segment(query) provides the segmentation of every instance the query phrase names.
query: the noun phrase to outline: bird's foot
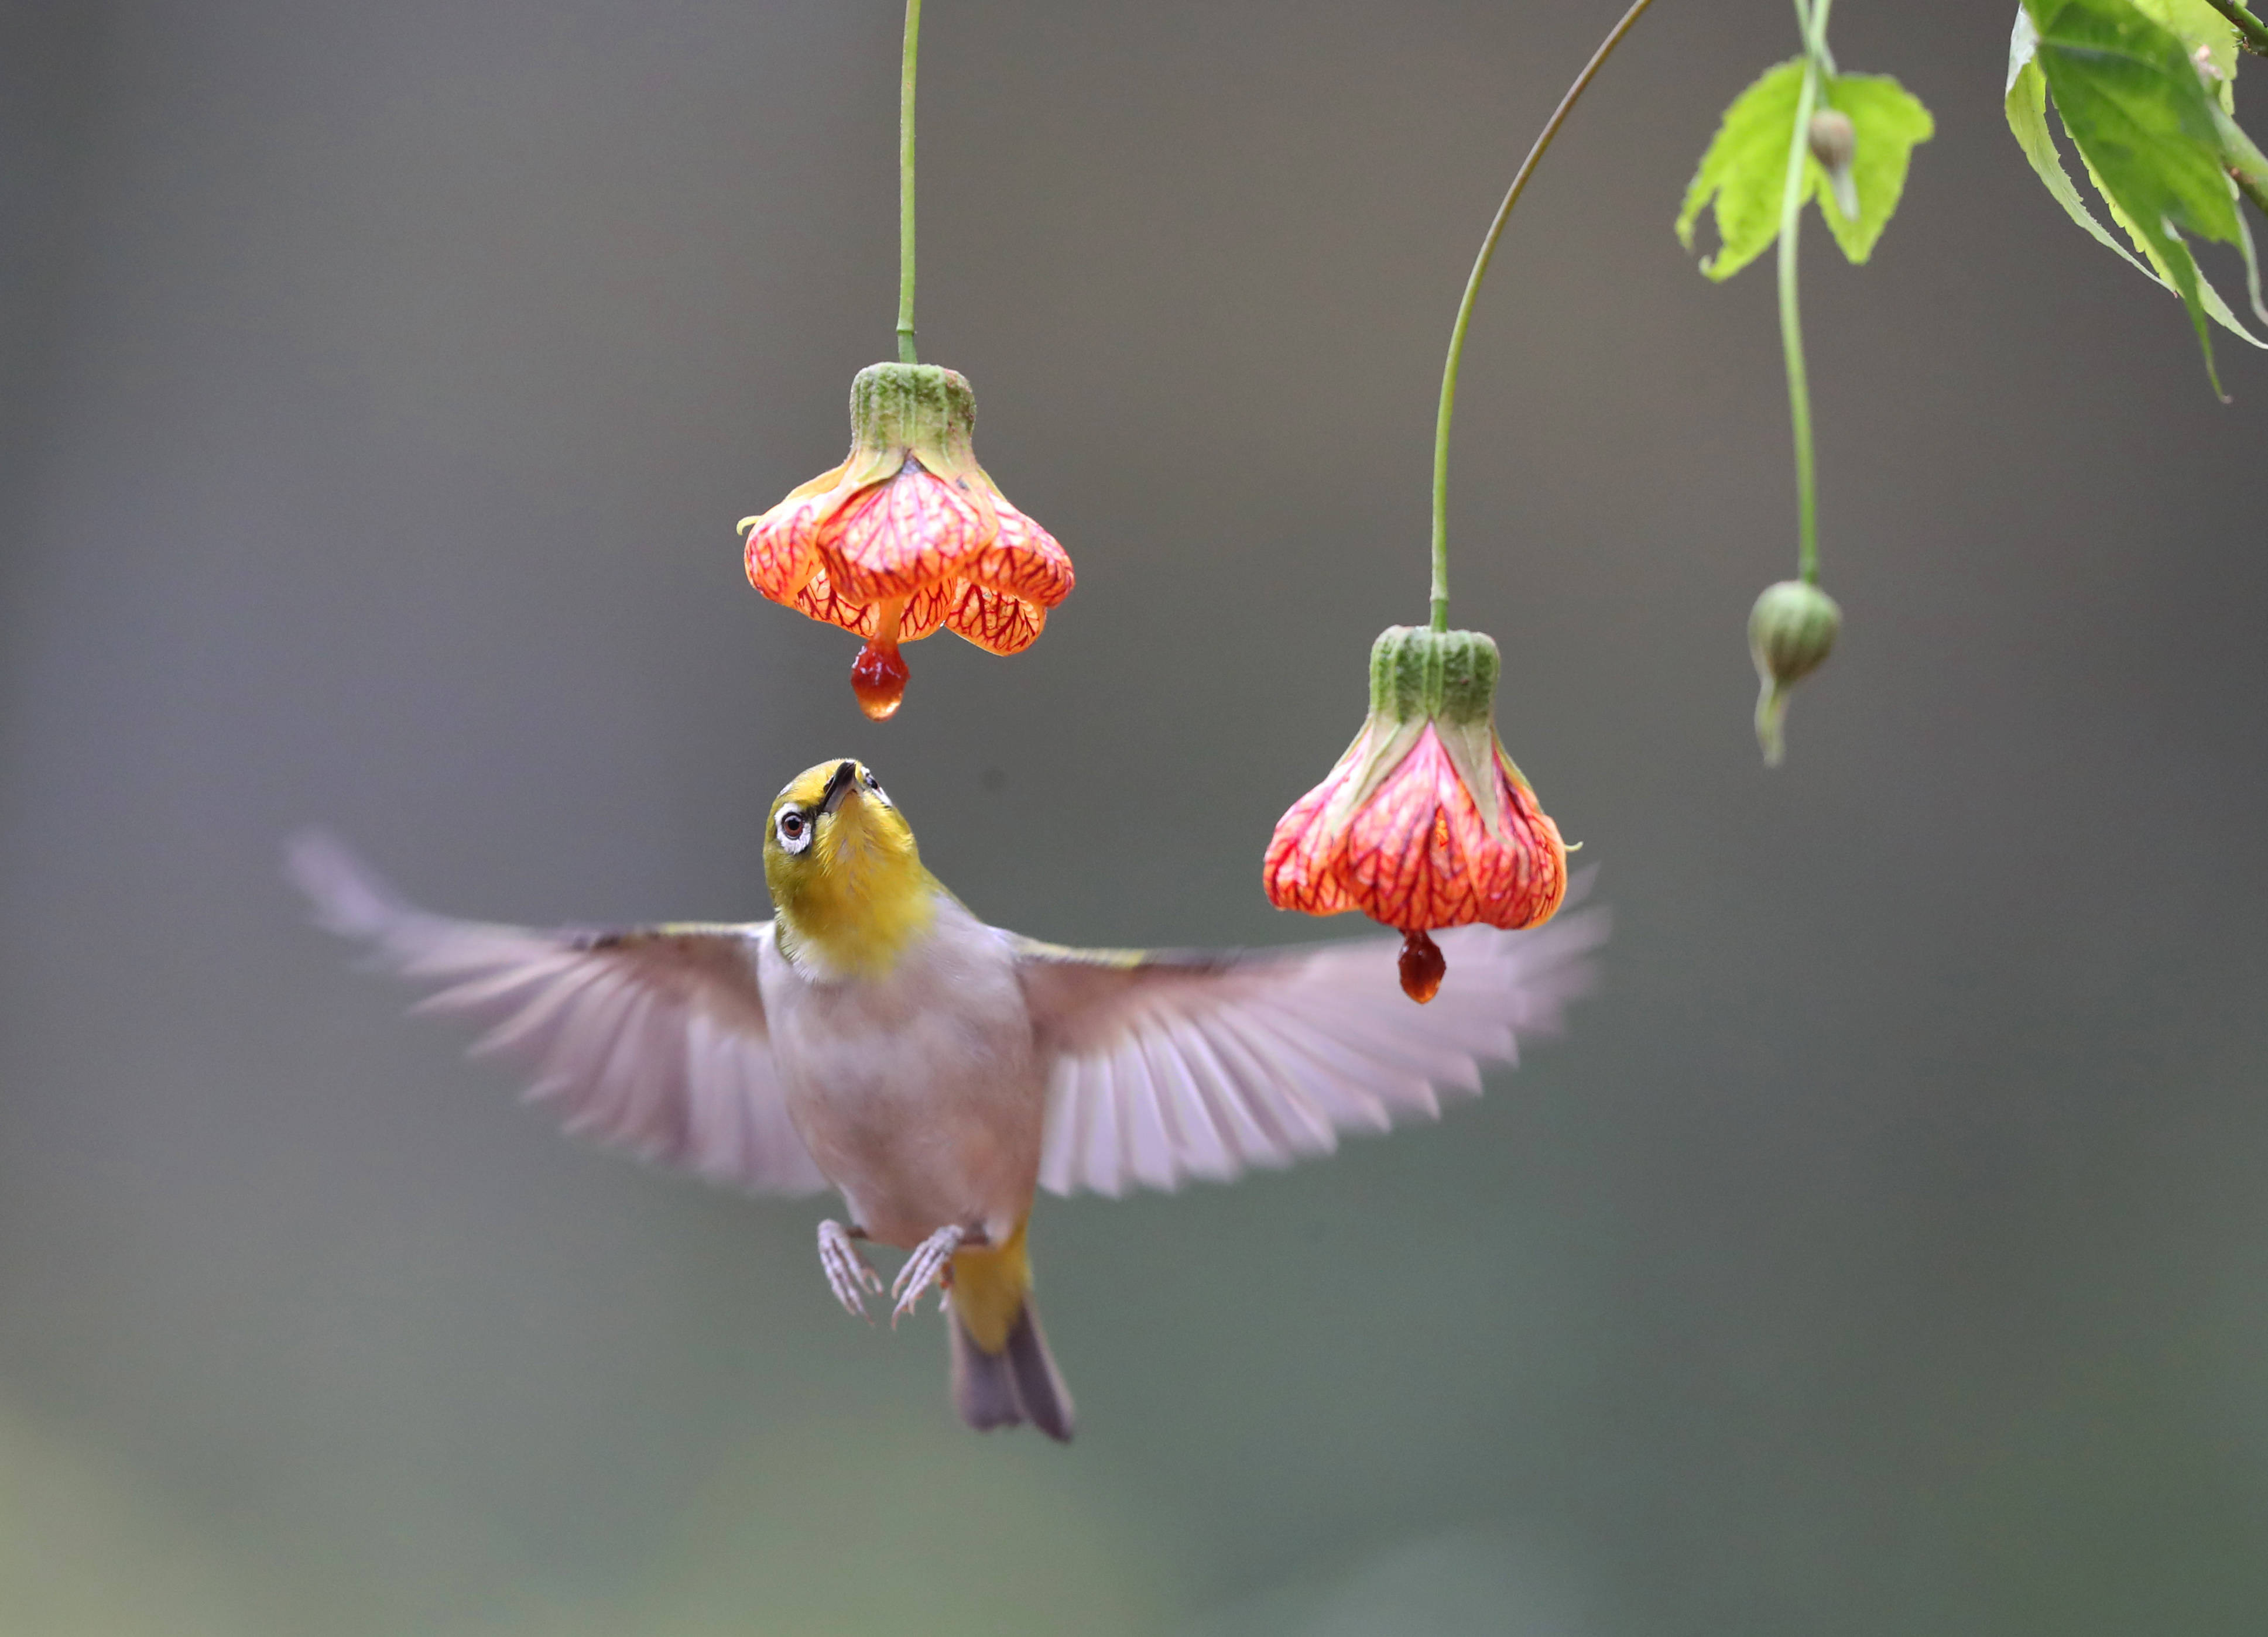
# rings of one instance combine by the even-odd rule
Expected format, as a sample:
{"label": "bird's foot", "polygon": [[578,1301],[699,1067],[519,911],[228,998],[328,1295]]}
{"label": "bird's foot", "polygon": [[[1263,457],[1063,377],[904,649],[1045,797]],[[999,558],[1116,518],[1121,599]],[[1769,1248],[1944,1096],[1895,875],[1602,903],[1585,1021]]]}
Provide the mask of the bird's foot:
{"label": "bird's foot", "polygon": [[857,1317],[866,1318],[861,1287],[879,1294],[884,1288],[880,1276],[852,1242],[852,1232],[831,1219],[821,1222],[818,1229],[818,1249],[821,1266],[835,1296],[848,1312]]}
{"label": "bird's foot", "polygon": [[934,1282],[942,1289],[949,1281],[952,1256],[972,1237],[968,1230],[958,1225],[948,1224],[937,1230],[917,1247],[898,1273],[890,1291],[896,1303],[892,1317],[893,1323],[915,1310],[923,1294]]}

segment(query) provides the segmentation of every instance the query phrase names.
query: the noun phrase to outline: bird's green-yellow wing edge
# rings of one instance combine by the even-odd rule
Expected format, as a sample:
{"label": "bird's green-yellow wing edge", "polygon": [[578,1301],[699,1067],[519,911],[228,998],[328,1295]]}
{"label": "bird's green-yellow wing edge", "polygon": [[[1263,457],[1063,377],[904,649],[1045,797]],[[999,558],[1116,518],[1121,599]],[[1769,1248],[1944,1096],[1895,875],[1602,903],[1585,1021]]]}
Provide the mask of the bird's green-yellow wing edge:
{"label": "bird's green-yellow wing edge", "polygon": [[552,1106],[570,1134],[744,1190],[789,1194],[817,1193],[827,1186],[790,1121],[774,1068],[755,962],[771,924],[676,924],[615,931],[550,931],[445,918],[406,904],[336,840],[313,832],[293,840],[286,863],[325,929],[370,945],[383,966],[431,990],[416,1009],[461,1017],[485,1029],[473,1051],[511,1059],[531,1075],[526,1100]]}
{"label": "bird's green-yellow wing edge", "polygon": [[1048,1108],[1040,1184],[1057,1194],[1086,1190],[1116,1197],[1138,1186],[1170,1191],[1190,1178],[1226,1180],[1252,1167],[1278,1167],[1332,1151],[1344,1131],[1383,1131],[1400,1119],[1438,1117],[1443,1098],[1478,1094],[1484,1064],[1515,1061],[1520,1040],[1558,1031],[1569,1004],[1591,986],[1590,954],[1607,936],[1604,912],[1564,913],[1545,927],[1521,933],[1474,926],[1436,934],[1449,966],[1446,982],[1432,1004],[1413,1005],[1398,987],[1398,942],[1387,938],[1222,954],[1071,950],[1018,938],[1020,969],[1048,1076]]}

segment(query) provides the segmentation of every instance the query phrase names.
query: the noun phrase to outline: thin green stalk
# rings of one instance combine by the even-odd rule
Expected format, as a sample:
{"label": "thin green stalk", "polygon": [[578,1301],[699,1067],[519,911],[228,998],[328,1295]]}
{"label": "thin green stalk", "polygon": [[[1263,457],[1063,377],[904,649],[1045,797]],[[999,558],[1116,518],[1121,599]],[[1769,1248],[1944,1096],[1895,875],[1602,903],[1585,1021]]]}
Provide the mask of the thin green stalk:
{"label": "thin green stalk", "polygon": [[900,206],[901,268],[896,332],[900,363],[909,364],[917,363],[915,327],[916,254],[915,109],[921,0],[907,0],[901,77],[899,158],[901,173]]}
{"label": "thin green stalk", "polygon": [[1487,233],[1469,278],[1455,319],[1444,371],[1437,423],[1432,484],[1431,626],[1436,632],[1447,630],[1447,464],[1450,432],[1462,353],[1476,295],[1514,204],[1573,106],[1611,53],[1653,1],[1635,0],[1565,92],[1516,173]]}
{"label": "thin green stalk", "polygon": [[2268,55],[2268,24],[2250,11],[2238,0],[2207,0],[2211,4],[2227,18],[2237,32],[2245,48],[2255,55]]}
{"label": "thin green stalk", "polygon": [[1798,496],[1800,538],[1800,576],[1806,584],[1817,584],[1818,554],[1814,442],[1798,296],[1798,256],[1810,120],[1818,104],[1827,16],[1832,0],[1794,0],[1806,40],[1805,70],[1798,103],[1782,202],[1778,262],[1780,319],[1790,400]]}
{"label": "thin green stalk", "polygon": [[2242,193],[2264,215],[2268,215],[2268,187],[2264,187],[2260,181],[2247,173],[2232,167],[2229,173]]}

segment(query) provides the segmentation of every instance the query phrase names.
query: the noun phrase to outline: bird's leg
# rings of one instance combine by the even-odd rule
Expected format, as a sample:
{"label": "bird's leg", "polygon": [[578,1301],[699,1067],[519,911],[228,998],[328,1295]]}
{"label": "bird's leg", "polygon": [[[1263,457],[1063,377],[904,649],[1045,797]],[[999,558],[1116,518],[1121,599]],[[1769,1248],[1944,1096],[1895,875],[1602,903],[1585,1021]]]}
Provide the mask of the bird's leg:
{"label": "bird's leg", "polygon": [[865,1318],[861,1286],[878,1294],[883,1290],[882,1280],[851,1241],[866,1236],[862,1229],[848,1229],[832,1219],[822,1221],[817,1230],[818,1250],[822,1268],[839,1303],[853,1316]]}
{"label": "bird's leg", "polygon": [[983,1232],[948,1223],[934,1231],[914,1250],[894,1280],[890,1294],[897,1299],[892,1323],[914,1310],[922,1295],[932,1282],[943,1287],[949,1281],[952,1256],[966,1244],[985,1243]]}

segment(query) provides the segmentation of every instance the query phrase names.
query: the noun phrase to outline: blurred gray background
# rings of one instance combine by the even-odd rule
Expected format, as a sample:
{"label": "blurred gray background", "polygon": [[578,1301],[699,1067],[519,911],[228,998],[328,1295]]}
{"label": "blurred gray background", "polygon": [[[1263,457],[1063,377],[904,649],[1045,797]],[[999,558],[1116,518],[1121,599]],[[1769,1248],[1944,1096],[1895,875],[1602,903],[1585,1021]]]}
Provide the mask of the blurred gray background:
{"label": "blurred gray background", "polygon": [[2072,228],[2028,173],[1999,112],[2009,5],[1847,0],[1833,33],[1845,67],[1897,73],[1940,121],[1870,268],[1806,240],[1828,584],[1847,611],[1843,649],[1795,702],[1786,768],[1759,768],[1743,618],[1793,559],[1791,481],[1770,268],[1707,284],[1668,224],[1722,105],[1794,40],[1785,4],[1662,4],[1602,77],[1517,217],[1473,327],[1453,475],[1455,615],[1504,643],[1503,731],[1617,917],[1601,994],[1479,1105],[1303,1171],[1166,1198],[1044,1204],[1034,1236],[1049,1329],[1084,1416],[1075,1447],[963,1433],[945,1406],[936,1321],[869,1331],[834,1309],[811,1254],[814,1204],[743,1201],[576,1147],[303,919],[276,869],[284,834],[322,820],[435,907],[532,922],[762,914],[758,826],[772,792],[824,755],[875,763],[945,878],[988,918],[1068,942],[1267,943],[1355,929],[1276,915],[1257,885],[1268,829],[1355,730],[1370,636],[1424,612],[1427,464],[1440,349],[1469,257],[1513,166],[1614,6],[1186,0],[932,4],[922,92],[923,354],[973,378],[987,467],[1076,557],[1079,590],[1020,660],[924,642],[899,720],[864,723],[844,682],[854,643],[750,592],[731,525],[841,457],[849,377],[892,347],[895,4],[736,0],[121,0],[0,13],[0,1633],[206,1637],[1046,1631],[1317,1634],[2257,1633],[2268,1607],[2268,954],[2264,357],[2222,338],[2232,407],[2213,400],[2180,309]]}

